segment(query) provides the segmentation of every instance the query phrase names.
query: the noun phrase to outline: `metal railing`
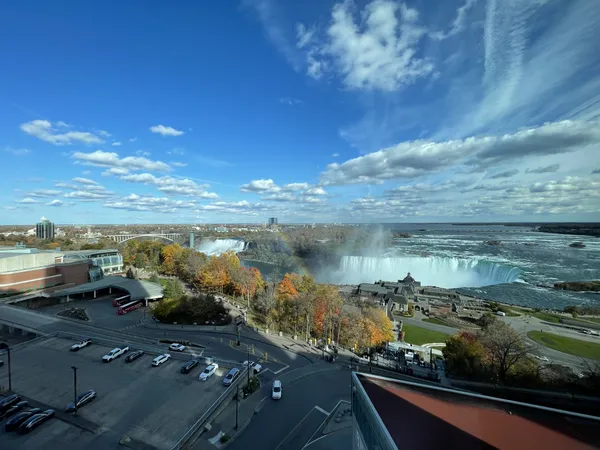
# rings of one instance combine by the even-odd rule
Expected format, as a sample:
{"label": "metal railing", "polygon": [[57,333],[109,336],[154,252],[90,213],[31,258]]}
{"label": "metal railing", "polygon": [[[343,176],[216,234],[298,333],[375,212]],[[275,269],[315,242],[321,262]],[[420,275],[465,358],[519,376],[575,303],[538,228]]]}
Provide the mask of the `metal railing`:
{"label": "metal railing", "polygon": [[195,440],[196,433],[203,427],[205,426],[215,412],[227,399],[229,397],[233,398],[232,395],[238,395],[237,388],[245,378],[247,368],[245,368],[236,379],[202,415],[178,441],[170,450],[178,450],[183,449],[192,444]]}

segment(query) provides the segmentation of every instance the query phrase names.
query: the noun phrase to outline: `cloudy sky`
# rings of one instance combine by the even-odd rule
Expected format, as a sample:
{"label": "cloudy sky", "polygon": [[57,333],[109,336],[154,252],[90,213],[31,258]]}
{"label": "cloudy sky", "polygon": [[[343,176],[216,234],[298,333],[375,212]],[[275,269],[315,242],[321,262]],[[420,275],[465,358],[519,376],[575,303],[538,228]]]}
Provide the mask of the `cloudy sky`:
{"label": "cloudy sky", "polygon": [[587,0],[450,0],[433,4],[429,0],[279,1],[274,0],[147,2],[53,2],[28,1],[5,3],[0,14],[0,174],[0,224],[30,224],[44,215],[59,223],[118,223],[263,222],[271,215],[285,222],[566,221],[600,219],[600,2]]}

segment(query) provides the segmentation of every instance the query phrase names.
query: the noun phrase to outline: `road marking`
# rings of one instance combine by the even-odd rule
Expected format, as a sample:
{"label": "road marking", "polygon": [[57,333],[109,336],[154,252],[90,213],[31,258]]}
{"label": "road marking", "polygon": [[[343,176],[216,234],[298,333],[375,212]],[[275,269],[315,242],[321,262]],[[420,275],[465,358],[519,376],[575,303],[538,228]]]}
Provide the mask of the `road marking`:
{"label": "road marking", "polygon": [[267,369],[270,370],[276,375],[289,368],[289,365],[285,365],[284,367],[276,371],[272,371],[271,369]]}
{"label": "road marking", "polygon": [[317,405],[313,407],[315,408],[313,409],[315,409],[324,414],[328,416],[330,413]]}
{"label": "road marking", "polygon": [[287,439],[301,424],[312,412],[315,407],[312,407],[308,412],[302,419],[286,436],[277,446],[275,449],[276,450],[280,448],[281,446]]}

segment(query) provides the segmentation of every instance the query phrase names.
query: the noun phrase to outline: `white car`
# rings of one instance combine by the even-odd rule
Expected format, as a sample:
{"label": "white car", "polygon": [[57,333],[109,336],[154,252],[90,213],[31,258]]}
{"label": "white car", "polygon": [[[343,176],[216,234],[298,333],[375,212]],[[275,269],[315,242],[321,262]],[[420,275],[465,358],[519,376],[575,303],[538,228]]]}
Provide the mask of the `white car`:
{"label": "white car", "polygon": [[549,358],[545,356],[543,356],[533,355],[535,359],[537,359],[544,362],[549,362]]}
{"label": "white car", "polygon": [[186,347],[183,345],[178,343],[174,343],[169,346],[170,350],[175,351],[182,352],[184,351]]}
{"label": "white car", "polygon": [[109,362],[117,358],[129,350],[129,346],[126,346],[121,348],[119,347],[112,349],[110,352],[103,356],[103,362]]}
{"label": "white car", "polygon": [[249,367],[249,370],[251,370],[251,373],[258,373],[262,370],[262,366],[259,364],[253,361],[244,361],[243,364],[244,367]]}
{"label": "white car", "polygon": [[157,367],[167,361],[171,356],[170,354],[166,353],[165,353],[154,358],[152,362],[152,366]]}
{"label": "white car", "polygon": [[276,380],[273,382],[272,391],[272,399],[277,400],[281,399],[282,395],[282,385],[280,380]]}
{"label": "white car", "polygon": [[204,371],[199,375],[199,380],[201,381],[205,381],[213,375],[214,375],[216,371],[218,368],[218,364],[214,363],[206,367]]}
{"label": "white car", "polygon": [[72,345],[71,347],[71,351],[77,351],[91,344],[92,342],[90,338],[87,338],[80,342]]}

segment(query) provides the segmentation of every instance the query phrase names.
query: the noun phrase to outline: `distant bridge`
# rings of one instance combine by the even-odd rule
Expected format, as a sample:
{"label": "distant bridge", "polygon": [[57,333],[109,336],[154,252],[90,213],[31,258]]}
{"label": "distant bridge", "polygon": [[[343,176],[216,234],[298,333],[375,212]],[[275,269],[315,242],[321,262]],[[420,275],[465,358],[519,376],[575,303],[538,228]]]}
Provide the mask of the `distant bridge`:
{"label": "distant bridge", "polygon": [[144,237],[150,237],[164,239],[173,242],[182,238],[183,234],[179,233],[153,233],[149,234],[126,234],[110,235],[104,236],[118,243],[121,243],[133,239]]}

